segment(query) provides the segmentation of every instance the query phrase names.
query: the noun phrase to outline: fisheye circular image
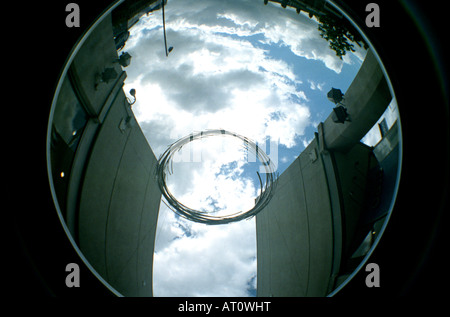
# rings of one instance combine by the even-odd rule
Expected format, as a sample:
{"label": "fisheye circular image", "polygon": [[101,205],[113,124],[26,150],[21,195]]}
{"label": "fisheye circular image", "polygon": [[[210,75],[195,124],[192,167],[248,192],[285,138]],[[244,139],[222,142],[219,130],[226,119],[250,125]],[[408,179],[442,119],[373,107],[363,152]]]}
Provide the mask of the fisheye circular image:
{"label": "fisheye circular image", "polygon": [[47,135],[47,163],[53,198],[63,226],[74,247],[95,275],[108,287],[121,296],[189,297],[275,297],[332,296],[345,286],[367,261],[389,223],[399,183],[402,153],[400,115],[389,75],[369,39],[341,8],[329,0],[125,0],[119,1],[101,16],[79,41],[68,58],[53,99]]}

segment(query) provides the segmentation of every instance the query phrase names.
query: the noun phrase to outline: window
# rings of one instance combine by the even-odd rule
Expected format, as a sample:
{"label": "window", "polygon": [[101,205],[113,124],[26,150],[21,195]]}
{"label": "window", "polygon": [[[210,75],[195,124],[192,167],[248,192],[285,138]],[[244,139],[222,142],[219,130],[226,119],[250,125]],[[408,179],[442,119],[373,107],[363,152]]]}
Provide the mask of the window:
{"label": "window", "polygon": [[88,118],[86,112],[77,98],[71,85],[67,77],[63,81],[58,97],[57,103],[55,107],[52,124],[51,135],[51,160],[53,180],[58,201],[62,212],[65,214],[66,206],[66,200],[69,178],[74,156],[80,139]]}

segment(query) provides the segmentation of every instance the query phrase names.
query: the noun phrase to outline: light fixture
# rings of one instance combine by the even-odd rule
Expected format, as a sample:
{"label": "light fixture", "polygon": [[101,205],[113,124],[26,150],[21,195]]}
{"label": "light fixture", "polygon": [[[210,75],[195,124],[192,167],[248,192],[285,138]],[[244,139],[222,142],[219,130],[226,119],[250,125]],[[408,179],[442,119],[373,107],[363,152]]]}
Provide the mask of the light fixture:
{"label": "light fixture", "polygon": [[343,97],[344,95],[340,89],[332,88],[327,94],[327,98],[332,102],[336,104],[340,104],[343,99],[344,99]]}
{"label": "light fixture", "polygon": [[127,52],[123,52],[120,56],[120,58],[113,61],[119,63],[122,67],[126,67],[130,65],[132,56]]}
{"label": "light fixture", "polygon": [[338,106],[333,108],[333,112],[331,113],[331,117],[334,123],[340,123],[344,124],[346,120],[347,121],[350,121],[349,116],[345,107],[341,105]]}
{"label": "light fixture", "polygon": [[128,101],[130,106],[132,106],[136,101],[136,89],[132,88],[132,90],[131,88],[129,92],[130,94],[130,95],[134,97],[134,101],[132,102],[131,103],[128,97],[127,100]]}

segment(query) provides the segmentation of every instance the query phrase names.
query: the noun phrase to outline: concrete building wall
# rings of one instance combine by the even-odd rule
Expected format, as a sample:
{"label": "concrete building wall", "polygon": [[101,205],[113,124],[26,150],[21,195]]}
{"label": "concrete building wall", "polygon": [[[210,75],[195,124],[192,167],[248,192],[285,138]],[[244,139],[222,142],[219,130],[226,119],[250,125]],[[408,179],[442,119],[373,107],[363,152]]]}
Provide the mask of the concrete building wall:
{"label": "concrete building wall", "polygon": [[330,115],[323,124],[324,134],[324,144],[326,148],[333,150],[346,151],[361,140],[364,136],[374,125],[382,115],[392,99],[389,87],[382,71],[375,56],[371,50],[368,50],[366,57],[361,67],[352,83],[344,94],[344,101],[342,102],[347,109],[350,119],[342,124],[334,123]]}
{"label": "concrete building wall", "polygon": [[332,268],[333,248],[333,229],[330,198],[328,192],[327,180],[319,150],[316,138],[279,178],[277,183],[276,192],[266,208],[256,216],[257,238],[257,296],[326,296]]}
{"label": "concrete building wall", "polygon": [[359,227],[364,210],[367,193],[368,176],[379,164],[371,148],[359,142],[382,115],[392,99],[386,80],[374,55],[369,51],[366,58],[354,80],[345,94],[344,104],[348,111],[351,121],[347,121],[343,124],[334,122],[330,114],[324,123],[320,123],[315,138],[291,165],[279,177],[274,195],[267,207],[256,216],[257,238],[257,296],[326,296],[335,286],[336,279],[347,266],[347,261],[360,241],[361,231]]}
{"label": "concrete building wall", "polygon": [[267,207],[256,216],[257,244],[257,296],[326,296],[333,288],[342,264],[350,256],[355,244],[359,242],[357,238],[359,224],[364,213],[366,190],[369,171],[378,165],[371,148],[359,142],[346,152],[320,152],[318,135],[279,178],[274,195]]}
{"label": "concrete building wall", "polygon": [[116,61],[118,58],[112,31],[112,22],[111,15],[107,15],[91,33],[85,40],[72,62],[69,74],[90,116],[98,118],[101,122],[111,103],[111,99],[114,95],[113,88],[115,86],[117,78],[108,82],[98,83],[99,77],[106,68],[113,68],[117,73],[119,77],[122,72],[122,68]]}
{"label": "concrete building wall", "polygon": [[[118,57],[115,47],[112,30],[111,17],[107,16],[92,32],[79,49],[70,66],[60,92],[56,106],[59,112],[65,113],[62,119],[53,123],[56,128],[60,125],[73,120],[66,111],[68,95],[86,111],[85,126],[74,135],[79,135],[77,147],[68,153],[72,155],[71,167],[66,167],[64,179],[69,179],[66,194],[59,197],[66,197],[64,216],[68,227],[83,254],[96,272],[120,293],[126,296],[152,296],[152,275],[154,242],[161,194],[154,177],[154,170],[157,160],[133,115],[130,105],[123,91],[123,84],[127,74],[116,61]],[[99,82],[99,75],[107,68],[114,69],[117,75],[106,82]],[[73,130],[59,128],[59,132],[64,131],[71,137]],[[64,151],[69,151],[69,147],[65,146]]]}
{"label": "concrete building wall", "polygon": [[[151,296],[153,249],[160,198],[160,193],[154,178],[155,158],[135,119],[126,110],[125,95],[119,94],[102,125],[95,142],[87,166],[81,193],[78,227],[80,249],[99,274],[121,293],[130,296]],[[128,117],[130,121],[124,126]]]}
{"label": "concrete building wall", "polygon": [[344,259],[350,255],[351,250],[361,217],[364,212],[367,186],[369,171],[379,165],[371,150],[373,149],[361,143],[358,143],[345,153],[339,152],[333,153],[334,157],[336,174],[339,180],[341,205],[342,242],[341,257]]}

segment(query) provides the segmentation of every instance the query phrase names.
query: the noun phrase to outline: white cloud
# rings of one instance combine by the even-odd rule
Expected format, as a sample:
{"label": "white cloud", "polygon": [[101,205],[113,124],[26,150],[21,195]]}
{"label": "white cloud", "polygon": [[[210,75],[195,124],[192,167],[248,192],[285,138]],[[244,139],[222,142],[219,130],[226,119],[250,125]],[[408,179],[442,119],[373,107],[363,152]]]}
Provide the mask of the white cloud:
{"label": "white cloud", "polygon": [[324,89],[325,82],[317,83],[311,80],[308,80],[308,82],[310,85],[310,89],[313,90],[317,90],[317,89],[321,91],[325,90]]}
{"label": "white cloud", "polygon": [[243,221],[225,226],[210,226],[188,223],[191,227],[189,235],[174,240],[164,248],[155,253],[154,282],[155,296],[249,296],[247,289],[255,286],[250,284],[255,277],[256,271],[256,259],[254,251],[256,247],[256,239],[254,234],[247,234],[254,230],[254,221]]}
{"label": "white cloud", "polygon": [[[154,275],[154,296],[249,296],[248,289],[252,289],[256,273],[256,241],[254,220],[247,220],[228,225],[210,226],[191,222],[180,217],[163,205],[160,211],[155,246],[156,246],[153,271]],[[183,147],[180,156],[192,160],[193,156],[202,157],[201,162],[190,163],[179,159],[174,159],[172,178],[168,177],[169,190],[181,203],[198,210],[219,210],[219,214],[227,215],[235,212],[252,208],[256,197],[256,188],[248,178],[242,176],[246,153],[242,148],[240,142],[233,138],[212,137],[194,141]]]}
{"label": "white cloud", "polygon": [[194,141],[183,147],[180,155],[188,159],[188,162],[174,158],[173,169],[174,176],[167,179],[168,187],[171,193],[175,195],[180,202],[194,209],[200,210],[204,209],[214,211],[210,201],[215,201],[214,205],[222,211],[220,214],[225,215],[241,211],[246,211],[253,207],[256,196],[256,189],[250,178],[242,176],[244,166],[247,162],[247,153],[243,148],[240,140],[229,137],[216,136]]}
{"label": "white cloud", "polygon": [[[199,4],[195,1],[172,1],[166,8],[166,25],[169,44],[175,47],[168,59],[163,52],[161,21],[158,15],[143,18],[134,29],[126,49],[132,53],[134,60],[138,60],[139,68],[128,67],[127,71],[131,80],[127,80],[127,87],[136,89],[139,97],[134,107],[138,121],[147,123],[150,128],[158,122],[172,122],[171,135],[180,137],[189,133],[194,129],[220,127],[236,131],[261,141],[268,136],[289,147],[295,146],[295,135],[301,135],[309,122],[310,113],[305,103],[309,100],[305,92],[299,89],[301,81],[295,74],[291,66],[284,61],[270,57],[264,49],[256,46],[246,39],[235,36],[262,34],[266,42],[287,46],[296,54],[305,58],[321,60],[331,69],[340,72],[343,63],[328,47],[328,43],[318,36],[316,21],[294,11],[267,7],[253,1],[242,1],[236,2],[210,1]],[[276,112],[287,114],[284,122],[273,120],[271,114]],[[313,85],[319,89],[323,89],[323,83]]]}
{"label": "white cloud", "polygon": [[304,138],[302,141],[302,143],[305,149],[309,144],[310,144],[313,139],[314,138],[308,139]]}

